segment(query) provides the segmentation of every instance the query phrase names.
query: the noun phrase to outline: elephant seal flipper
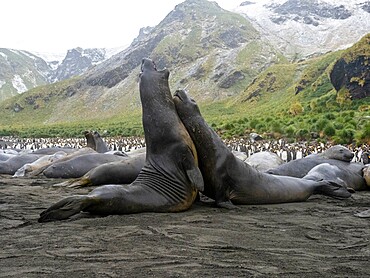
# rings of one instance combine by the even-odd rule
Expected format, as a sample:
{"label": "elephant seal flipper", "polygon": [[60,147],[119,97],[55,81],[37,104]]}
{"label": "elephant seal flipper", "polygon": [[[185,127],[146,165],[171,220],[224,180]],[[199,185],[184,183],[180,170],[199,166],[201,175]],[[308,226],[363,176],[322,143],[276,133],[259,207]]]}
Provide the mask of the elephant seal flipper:
{"label": "elephant seal flipper", "polygon": [[187,170],[186,173],[190,181],[193,185],[196,188],[200,191],[203,191],[204,189],[204,183],[201,172],[200,172],[199,168],[192,168],[194,169]]}
{"label": "elephant seal flipper", "polygon": [[85,202],[84,201],[89,197],[83,196],[79,196],[74,196],[68,197],[66,198],[61,200],[50,207],[46,210],[41,213],[38,222],[48,222],[56,220],[61,220],[66,219],[80,212],[84,209],[86,208]]}
{"label": "elephant seal flipper", "polygon": [[318,186],[314,193],[315,194],[320,194],[334,198],[339,199],[345,199],[350,197],[351,195],[350,191],[347,190],[345,186],[343,186],[339,183],[338,183],[331,181],[322,180],[323,185]]}

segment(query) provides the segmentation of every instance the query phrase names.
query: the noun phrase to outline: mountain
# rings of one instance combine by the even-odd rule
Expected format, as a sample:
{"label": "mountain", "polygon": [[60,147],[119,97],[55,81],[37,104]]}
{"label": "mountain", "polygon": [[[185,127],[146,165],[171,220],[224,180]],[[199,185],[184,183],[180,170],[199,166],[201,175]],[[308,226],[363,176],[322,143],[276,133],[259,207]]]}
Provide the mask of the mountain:
{"label": "mountain", "polygon": [[47,63],[42,59],[30,53],[31,52],[17,50],[0,48],[0,102],[12,96],[23,93],[29,89],[40,85],[47,84],[50,76],[50,69]]}
{"label": "mountain", "polygon": [[345,49],[369,32],[370,28],[370,1],[361,0],[259,0],[243,1],[234,11],[240,13],[250,20],[255,28],[260,32],[262,36],[268,40],[288,57],[293,60],[298,60],[309,56],[321,54],[334,50]]}
{"label": "mountain", "polygon": [[0,102],[8,98],[24,92],[35,87],[67,79],[82,74],[95,65],[109,58],[115,53],[123,49],[110,50],[106,49],[87,49],[77,48],[69,50],[63,59],[60,55],[53,55],[41,53],[33,53],[22,50],[0,48]]}
{"label": "mountain", "polygon": [[[176,6],[156,27],[142,29],[139,35],[128,48],[105,61],[94,66],[74,81],[68,82],[68,86],[57,93],[50,90],[47,98],[36,89],[29,91],[26,95],[12,100],[14,106],[24,108],[21,113],[25,113],[27,106],[31,106],[33,113],[39,113],[38,109],[50,106],[50,94],[57,95],[61,98],[51,114],[44,122],[49,123],[65,121],[77,121],[81,119],[80,114],[89,119],[98,119],[107,118],[131,111],[137,111],[140,107],[137,80],[140,70],[141,58],[150,57],[156,61],[158,68],[168,67],[171,72],[170,82],[173,88],[182,88],[190,84],[189,88],[200,101],[211,101],[223,99],[234,95],[244,88],[263,70],[276,63],[286,62],[285,57],[266,41],[261,40],[259,32],[255,30],[248,20],[240,15],[220,8],[217,3],[204,0],[188,0]],[[37,102],[38,108],[26,101],[26,97],[33,99],[32,103]]]}
{"label": "mountain", "polygon": [[[292,58],[287,51],[268,36],[266,31],[260,29],[244,15],[222,9],[216,3],[203,0],[188,0],[176,6],[156,27],[146,27],[140,30],[139,35],[127,48],[108,59],[89,68],[85,73],[63,81],[38,87],[16,96],[0,104],[0,125],[4,126],[13,123],[24,125],[44,125],[46,130],[52,124],[73,124],[82,128],[87,123],[95,125],[109,125],[114,122],[111,133],[117,134],[125,128],[128,133],[132,134],[130,128],[121,123],[129,119],[135,123],[135,130],[140,124],[140,104],[138,88],[138,75],[140,71],[140,65],[142,57],[150,57],[156,62],[158,68],[167,67],[170,71],[170,86],[172,90],[186,87],[205,110],[205,115],[218,120],[212,121],[217,125],[236,117],[261,115],[265,113],[273,113],[277,115],[299,114],[303,111],[318,111],[324,107],[337,107],[337,92],[329,77],[334,65],[342,56],[343,51],[328,52],[324,55],[318,53],[326,52],[326,48],[320,48],[314,56],[309,50]],[[338,9],[337,21],[349,19],[344,7]],[[293,12],[286,13],[287,19],[282,24],[292,21],[307,24],[291,19]],[[81,53],[72,52],[71,56],[83,57]],[[251,6],[256,4],[244,2],[241,7]],[[353,55],[360,56],[363,50],[357,50]],[[315,12],[323,17],[324,9]],[[268,6],[269,11],[281,6]],[[318,17],[319,25],[326,21]],[[240,128],[238,132],[242,133],[245,129]],[[278,9],[281,15],[285,13]],[[273,1],[277,5],[279,1]]]}

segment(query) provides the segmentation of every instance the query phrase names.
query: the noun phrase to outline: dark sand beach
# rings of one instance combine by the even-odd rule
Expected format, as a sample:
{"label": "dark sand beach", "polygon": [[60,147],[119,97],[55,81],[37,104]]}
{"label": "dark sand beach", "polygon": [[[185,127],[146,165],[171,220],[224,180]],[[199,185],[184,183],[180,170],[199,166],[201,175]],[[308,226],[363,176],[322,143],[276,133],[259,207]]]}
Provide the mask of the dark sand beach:
{"label": "dark sand beach", "polygon": [[43,223],[36,222],[40,212],[63,197],[75,194],[85,194],[93,188],[76,189],[52,187],[61,180],[40,178],[24,179],[0,175],[0,277],[370,277],[370,218],[360,218],[353,215],[370,208],[370,191],[354,193],[351,198],[346,200],[339,200],[317,195],[310,198],[307,202],[271,205],[261,205],[241,206],[239,210],[232,211],[216,208],[209,202],[195,203],[190,210],[180,213],[148,213],[99,217],[83,214],[66,221]]}

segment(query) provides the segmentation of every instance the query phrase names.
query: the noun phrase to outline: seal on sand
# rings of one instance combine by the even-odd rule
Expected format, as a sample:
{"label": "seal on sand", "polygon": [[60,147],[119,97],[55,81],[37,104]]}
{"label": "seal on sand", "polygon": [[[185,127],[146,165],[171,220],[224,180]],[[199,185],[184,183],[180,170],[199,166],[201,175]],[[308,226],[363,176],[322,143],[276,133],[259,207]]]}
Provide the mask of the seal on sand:
{"label": "seal on sand", "polygon": [[350,162],[354,155],[349,149],[343,146],[339,145],[335,145],[320,154],[313,154],[306,157],[300,159],[292,160],[273,169],[270,169],[266,172],[271,174],[289,176],[302,178],[304,176],[315,166],[324,163],[328,163],[332,165],[340,166],[344,167],[349,166],[354,163]]}
{"label": "seal on sand", "polygon": [[231,208],[236,204],[265,204],[304,201],[313,194],[325,194],[333,197],[344,198],[352,196],[346,189],[341,186],[325,181],[318,182],[309,180],[290,177],[276,176],[260,172],[251,166],[236,158],[227,147],[216,133],[208,125],[202,116],[196,102],[190,98],[184,90],[179,90],[175,92],[174,101],[178,114],[188,131],[196,146],[199,160],[199,167],[203,175],[205,188],[203,192],[206,196],[215,200],[217,205],[221,207]]}
{"label": "seal on sand", "polygon": [[81,177],[89,171],[94,168],[100,165],[111,162],[121,161],[127,158],[117,155],[102,153],[92,152],[94,153],[87,153],[72,157],[67,160],[61,159],[56,161],[52,164],[43,170],[44,177],[53,178],[76,178]]}
{"label": "seal on sand", "polygon": [[328,164],[330,163],[324,163],[317,165],[310,170],[303,178],[306,179],[314,180],[318,181],[322,180],[331,181],[335,183],[340,184],[344,186],[348,189],[352,191],[363,190],[367,189],[366,182],[364,178],[361,174],[361,170],[356,171],[352,171],[349,167],[344,167]]}
{"label": "seal on sand", "polygon": [[195,147],[190,137],[178,116],[174,105],[168,83],[169,71],[166,69],[158,72],[154,63],[149,59],[143,59],[139,85],[142,108],[142,118],[146,144],[146,161],[145,165],[134,182],[128,185],[106,185],[96,188],[87,195],[78,195],[65,198],[50,207],[41,213],[39,222],[65,219],[82,211],[100,215],[137,213],[142,212],[177,212],[187,210],[193,203],[199,190],[203,190],[204,186],[202,176],[197,164],[197,156]]}
{"label": "seal on sand", "polygon": [[0,174],[5,174],[14,175],[17,170],[26,164],[31,163],[43,156],[44,155],[30,153],[28,154],[24,154],[16,155],[4,161],[0,161]]}
{"label": "seal on sand", "polygon": [[142,153],[132,157],[128,157],[125,159],[120,161],[107,163],[103,164],[92,169],[80,178],[73,179],[54,185],[55,186],[82,187],[89,186],[96,186],[108,184],[128,184],[134,181],[137,177],[141,170],[145,164],[145,159],[146,153]]}

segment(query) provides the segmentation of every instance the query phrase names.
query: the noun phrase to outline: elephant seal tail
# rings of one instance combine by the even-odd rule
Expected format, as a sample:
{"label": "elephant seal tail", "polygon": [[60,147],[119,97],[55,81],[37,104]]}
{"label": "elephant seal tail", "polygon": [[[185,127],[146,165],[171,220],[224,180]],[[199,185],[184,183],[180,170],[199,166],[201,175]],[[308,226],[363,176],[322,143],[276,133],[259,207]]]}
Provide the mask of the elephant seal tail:
{"label": "elephant seal tail", "polygon": [[339,199],[345,199],[351,197],[351,194],[346,187],[332,181],[322,180],[317,182],[319,183],[319,184],[314,193],[315,194],[320,194]]}
{"label": "elephant seal tail", "polygon": [[61,220],[69,218],[69,217],[79,213],[86,207],[85,202],[88,198],[87,196],[73,196],[63,199],[50,207],[46,210],[41,213],[38,222],[46,222],[58,220]]}

